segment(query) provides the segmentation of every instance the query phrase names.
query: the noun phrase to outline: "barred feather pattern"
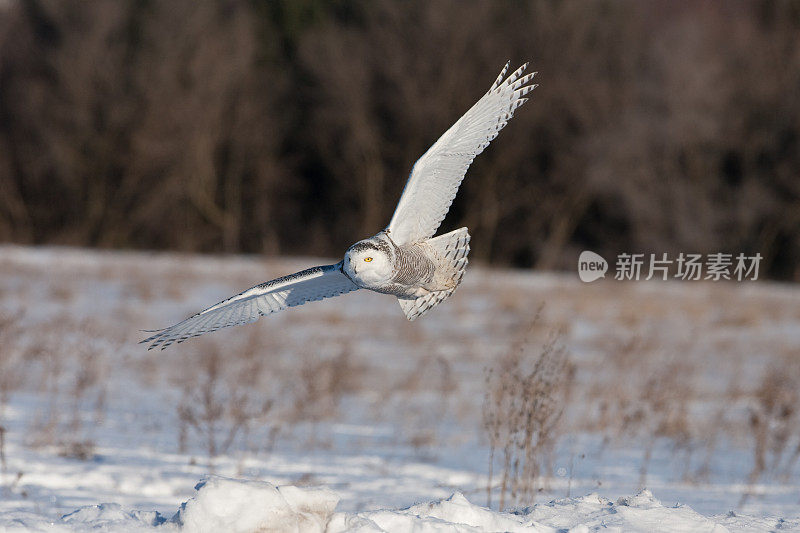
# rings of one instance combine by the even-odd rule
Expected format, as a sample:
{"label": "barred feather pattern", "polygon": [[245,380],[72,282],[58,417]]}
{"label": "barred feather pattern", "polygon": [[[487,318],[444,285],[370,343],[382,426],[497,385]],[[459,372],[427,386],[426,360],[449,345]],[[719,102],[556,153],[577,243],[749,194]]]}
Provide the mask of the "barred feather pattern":
{"label": "barred feather pattern", "polygon": [[342,271],[342,263],[315,267],[257,285],[237,295],[222,301],[168,328],[150,332],[155,334],[145,339],[140,343],[150,343],[148,349],[159,348],[164,349],[174,343],[180,343],[190,338],[216,331],[222,328],[254,322],[262,316],[281,311],[287,308],[344,294],[359,289]]}
{"label": "barred feather pattern", "polygon": [[428,257],[420,246],[416,245],[402,247],[398,247],[395,258],[396,274],[392,281],[399,284],[408,285],[424,285],[430,282],[433,278],[435,270],[435,266],[432,260]]}
{"label": "barred feather pattern", "polygon": [[431,309],[451,296],[461,283],[468,263],[469,246],[470,236],[466,228],[461,228],[452,232],[428,240],[427,244],[434,249],[438,257],[442,260],[439,268],[444,271],[449,285],[447,289],[434,291],[417,298],[399,298],[398,301],[406,317],[411,321],[424,315]]}
{"label": "barred feather pattern", "polygon": [[414,165],[394,214],[387,228],[394,241],[400,245],[424,240],[434,235],[448,211],[468,168],[476,156],[480,154],[508,123],[517,109],[527,101],[526,96],[537,86],[531,83],[536,73],[524,74],[529,63],[523,65],[506,77],[510,65],[509,61],[486,94],[449,129],[438,140]]}

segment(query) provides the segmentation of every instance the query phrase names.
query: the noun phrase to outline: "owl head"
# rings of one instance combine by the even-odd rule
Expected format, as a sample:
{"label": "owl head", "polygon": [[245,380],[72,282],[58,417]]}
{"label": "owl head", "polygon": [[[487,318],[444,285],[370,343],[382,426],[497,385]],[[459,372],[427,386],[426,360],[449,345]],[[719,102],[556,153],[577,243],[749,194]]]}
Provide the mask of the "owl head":
{"label": "owl head", "polygon": [[383,241],[378,241],[373,238],[357,242],[348,249],[344,257],[343,267],[346,274],[355,282],[365,288],[381,287],[390,281],[394,273],[393,261],[390,247]]}

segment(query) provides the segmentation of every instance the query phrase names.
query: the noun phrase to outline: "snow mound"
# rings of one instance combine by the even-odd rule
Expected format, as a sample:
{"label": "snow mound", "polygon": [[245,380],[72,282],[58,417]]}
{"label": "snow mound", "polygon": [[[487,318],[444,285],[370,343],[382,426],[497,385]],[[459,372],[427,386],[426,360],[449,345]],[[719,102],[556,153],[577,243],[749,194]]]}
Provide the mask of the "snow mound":
{"label": "snow mound", "polygon": [[62,517],[62,521],[69,525],[79,526],[84,525],[96,529],[111,531],[121,529],[127,530],[148,529],[154,526],[158,526],[166,522],[165,518],[155,511],[124,511],[120,505],[115,503],[104,503],[98,505],[83,507]]}
{"label": "snow mound", "polygon": [[19,511],[0,514],[0,532],[4,533],[43,532],[51,533],[100,532],[110,532],[131,533],[151,531],[158,527],[157,531],[165,532],[178,530],[175,526],[168,523],[166,519],[157,512],[153,511],[126,511],[117,503],[104,503],[102,504],[83,507],[56,520],[49,519],[44,515],[23,511]]}
{"label": "snow mound", "polygon": [[460,493],[455,493],[450,498],[441,501],[419,504],[403,510],[383,510],[364,512],[354,515],[338,512],[332,519],[328,531],[332,533],[349,532],[367,533],[407,531],[414,531],[419,533],[438,532],[454,532],[465,533],[495,531],[507,532],[556,531],[551,528],[537,524],[525,522],[524,518],[512,514],[495,512],[472,504]]}
{"label": "snow mound", "polygon": [[173,520],[187,532],[196,533],[214,533],[223,531],[231,533],[251,533],[286,532],[309,533],[324,532],[339,499],[333,492],[324,489],[284,486],[278,487],[266,482],[236,480],[219,477],[209,477],[195,487],[197,494],[182,505]]}
{"label": "snow mound", "polygon": [[508,513],[497,512],[472,504],[459,492],[445,500],[416,505],[403,510],[380,510],[352,514],[338,513],[332,517],[328,531],[332,533],[348,532],[371,533],[381,532],[414,531],[419,533],[450,532],[530,532],[553,533],[565,531],[579,533],[609,529],[630,532],[693,532],[724,533],[730,529],[684,506],[664,507],[649,491],[644,490],[632,498],[619,499],[615,504],[595,494],[582,497],[557,500]]}
{"label": "snow mound", "polygon": [[339,497],[327,489],[275,486],[267,482],[235,480],[219,477],[209,477],[197,485],[195,496],[185,502],[170,521],[155,512],[127,511],[117,504],[103,504],[81,508],[55,521],[27,512],[0,513],[0,531],[82,532],[87,531],[105,531],[122,533],[148,531],[201,533],[208,532],[251,533],[287,532],[298,533],[374,533],[408,531],[419,533],[455,532],[460,533],[489,532],[585,533],[604,530],[632,532],[702,532],[711,533],[780,530],[800,531],[800,521],[729,514],[716,517],[706,517],[683,505],[665,506],[646,489],[634,496],[611,501],[595,494],[546,502],[508,512],[498,512],[473,504],[462,493],[455,493],[447,499],[414,505],[403,509],[381,509],[355,513],[335,512]]}

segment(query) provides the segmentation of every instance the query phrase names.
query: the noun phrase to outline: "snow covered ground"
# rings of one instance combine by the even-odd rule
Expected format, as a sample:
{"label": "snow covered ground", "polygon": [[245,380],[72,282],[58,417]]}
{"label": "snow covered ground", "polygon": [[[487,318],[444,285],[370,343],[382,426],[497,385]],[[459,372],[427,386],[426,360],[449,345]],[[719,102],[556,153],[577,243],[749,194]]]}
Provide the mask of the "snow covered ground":
{"label": "snow covered ground", "polygon": [[647,489],[630,498],[621,498],[614,502],[594,494],[576,498],[566,498],[507,512],[497,512],[472,504],[459,492],[449,498],[398,509],[385,509],[357,512],[335,512],[339,497],[327,489],[301,488],[289,485],[277,487],[266,482],[233,480],[212,477],[198,484],[196,495],[183,504],[175,515],[168,519],[157,512],[129,511],[114,503],[84,507],[66,515],[58,522],[49,521],[36,514],[13,512],[4,515],[7,530],[79,531],[83,530],[132,531],[190,531],[199,533],[234,532],[371,532],[439,532],[443,531],[476,532],[490,531],[555,533],[565,531],[577,532],[597,530],[703,532],[794,530],[800,527],[800,521],[742,516],[732,513],[722,516],[706,517],[685,506],[664,506]]}
{"label": "snow covered ground", "polygon": [[[81,531],[85,530],[308,531],[549,531],[611,528],[642,531],[739,531],[800,530],[800,415],[797,411],[800,367],[800,289],[790,285],[763,283],[596,282],[586,285],[573,276],[470,268],[464,284],[452,299],[419,321],[408,323],[391,297],[361,292],[303,307],[160,351],[144,351],[139,330],[164,326],[251,285],[325,260],[228,258],[4,246],[0,256],[0,530]],[[529,495],[505,496],[505,512],[498,512],[503,468],[501,449],[496,450],[491,490],[487,492],[490,435],[484,425],[488,370],[518,351],[534,359],[557,331],[571,370],[551,448],[535,458],[542,466]]]}

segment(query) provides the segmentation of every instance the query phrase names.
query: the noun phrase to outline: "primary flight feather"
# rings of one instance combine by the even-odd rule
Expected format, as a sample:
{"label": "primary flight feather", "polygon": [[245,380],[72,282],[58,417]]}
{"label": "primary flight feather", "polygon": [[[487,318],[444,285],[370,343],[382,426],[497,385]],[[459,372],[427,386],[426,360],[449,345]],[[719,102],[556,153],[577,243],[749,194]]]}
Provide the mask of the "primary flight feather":
{"label": "primary flight feather", "polygon": [[336,264],[316,267],[260,284],[208,308],[177,324],[158,331],[141,342],[164,349],[173,343],[226,327],[253,322],[262,316],[309,302],[337,296],[362,288],[396,296],[407,319],[412,320],[422,315],[452,294],[461,282],[467,263],[470,237],[465,227],[433,238],[449,209],[470,164],[498,134],[536,86],[531,83],[535,73],[525,75],[527,62],[507,77],[510,61],[505,66],[487,93],[450,128],[435,143],[414,165],[393,216],[387,228],[370,238],[357,242],[348,249],[343,260]]}

